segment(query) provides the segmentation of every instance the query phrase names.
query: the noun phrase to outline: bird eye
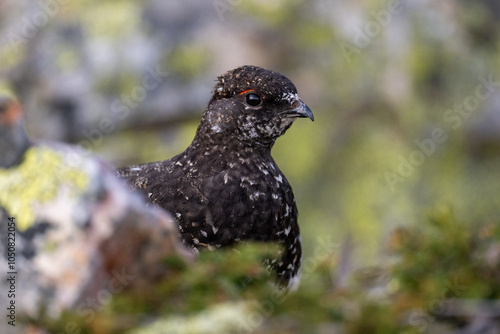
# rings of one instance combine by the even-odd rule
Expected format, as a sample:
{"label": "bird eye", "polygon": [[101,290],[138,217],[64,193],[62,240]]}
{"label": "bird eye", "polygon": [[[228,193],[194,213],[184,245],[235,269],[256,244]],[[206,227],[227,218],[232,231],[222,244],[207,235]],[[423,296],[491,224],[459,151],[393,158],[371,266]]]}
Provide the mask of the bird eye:
{"label": "bird eye", "polygon": [[254,107],[260,105],[262,101],[261,97],[257,94],[255,93],[251,93],[246,96],[246,103],[249,105]]}

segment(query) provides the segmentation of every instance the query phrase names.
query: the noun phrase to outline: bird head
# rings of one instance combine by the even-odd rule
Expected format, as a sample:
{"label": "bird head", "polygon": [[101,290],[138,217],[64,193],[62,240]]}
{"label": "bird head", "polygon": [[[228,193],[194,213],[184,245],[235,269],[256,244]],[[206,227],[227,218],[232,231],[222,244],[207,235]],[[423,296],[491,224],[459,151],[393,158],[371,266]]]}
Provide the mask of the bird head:
{"label": "bird head", "polygon": [[299,98],[296,88],[292,82],[282,74],[259,67],[246,65],[232,70],[220,76],[215,86],[212,97],[202,119],[201,127],[213,136],[220,134],[226,137],[229,136],[247,145],[258,145],[271,147],[279,136],[283,135],[296,119],[306,117],[314,121],[313,114],[306,104]]}

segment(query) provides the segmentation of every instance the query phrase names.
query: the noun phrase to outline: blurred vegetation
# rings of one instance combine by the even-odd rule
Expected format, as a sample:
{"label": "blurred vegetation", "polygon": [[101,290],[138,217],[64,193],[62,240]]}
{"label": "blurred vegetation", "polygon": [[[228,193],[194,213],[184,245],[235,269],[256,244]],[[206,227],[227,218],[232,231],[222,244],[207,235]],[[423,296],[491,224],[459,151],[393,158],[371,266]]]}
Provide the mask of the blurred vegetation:
{"label": "blurred vegetation", "polygon": [[[202,253],[196,265],[188,266],[178,259],[166,259],[165,265],[171,267],[173,274],[163,281],[134,294],[126,293],[114,296],[111,302],[100,305],[103,309],[87,317],[68,313],[57,322],[43,324],[53,332],[62,332],[69,323],[83,333],[263,333],[441,333],[485,315],[466,303],[477,300],[494,300],[500,298],[500,226],[497,221],[487,221],[472,227],[460,220],[446,207],[432,211],[418,226],[401,227],[392,232],[385,252],[387,259],[383,264],[356,270],[347,285],[339,286],[335,281],[339,270],[338,253],[318,254],[313,265],[305,267],[302,284],[297,292],[284,295],[276,292],[261,261],[277,249],[261,244],[249,244],[234,250]],[[452,305],[464,303],[468,313],[454,313]]]}
{"label": "blurred vegetation", "polygon": [[[120,164],[162,160],[182,151],[193,138],[199,117],[208,100],[215,75],[242,64],[255,64],[281,71],[296,84],[301,98],[312,108],[317,122],[298,121],[276,144],[273,155],[293,187],[299,208],[305,263],[312,263],[323,241],[336,251],[323,258],[304,278],[300,290],[275,306],[272,314],[254,332],[420,333],[435,330],[444,314],[435,314],[442,299],[498,299],[498,218],[500,214],[500,95],[497,84],[480,89],[490,93],[465,112],[459,113],[485,80],[500,81],[499,23],[500,11],[495,1],[450,1],[405,3],[362,45],[358,43],[369,24],[376,26],[391,2],[374,0],[362,2],[297,1],[193,2],[182,6],[162,5],[155,1],[87,1],[67,4],[39,34],[46,47],[36,49],[50,74],[74,74],[79,67],[91,74],[85,87],[92,95],[76,94],[84,100],[80,127],[94,130],[102,117],[113,117],[112,102],[141,83],[145,67],[159,64],[170,73],[163,84],[130,112],[129,118],[115,122],[117,128],[89,147],[105,159]],[[129,328],[155,314],[177,322],[189,323],[189,316],[220,304],[230,309],[248,310],[239,301],[265,301],[270,288],[258,278],[254,286],[240,288],[234,275],[248,275],[246,263],[229,268],[232,253],[202,254],[196,267],[179,269],[179,277],[194,277],[183,288],[176,279],[153,297],[153,310],[130,310],[114,301],[102,316],[104,320],[88,330],[95,332],[102,326],[115,330],[121,313],[133,315]],[[29,41],[18,54],[6,46],[1,51],[0,72],[15,82],[27,104],[28,124],[34,137],[63,138],[78,143],[88,139],[77,129],[71,138],[57,137],[52,127],[44,128],[37,116],[50,91],[47,79],[35,85],[17,72],[16,66],[26,65],[31,51]],[[82,50],[69,42],[53,42],[59,28],[65,24],[81,28]],[[441,129],[445,140],[429,144],[436,129]],[[220,271],[220,280],[203,271],[214,265]],[[179,311],[168,310],[168,305],[179,307]],[[136,55],[153,54],[143,59]],[[42,95],[45,100],[30,100]]]}

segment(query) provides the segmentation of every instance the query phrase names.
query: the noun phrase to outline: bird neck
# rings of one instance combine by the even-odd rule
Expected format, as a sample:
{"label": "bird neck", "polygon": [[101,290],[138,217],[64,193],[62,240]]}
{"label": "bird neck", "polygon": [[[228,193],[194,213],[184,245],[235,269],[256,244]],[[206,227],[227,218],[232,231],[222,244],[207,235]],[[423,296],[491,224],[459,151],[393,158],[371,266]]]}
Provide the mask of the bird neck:
{"label": "bird neck", "polygon": [[229,150],[238,152],[247,151],[252,151],[261,154],[270,154],[272,148],[275,142],[275,138],[267,140],[263,139],[259,141],[255,140],[250,141],[242,139],[241,135],[234,131],[229,130],[221,132],[216,132],[211,129],[206,122],[202,121],[197,129],[195,137],[190,146],[195,149],[208,151],[220,149]]}
{"label": "bird neck", "polygon": [[199,157],[202,162],[211,166],[218,165],[222,167],[237,164],[248,159],[256,161],[268,160],[272,160],[271,153],[272,145],[252,145],[241,141],[233,137],[228,137],[223,134],[214,133],[207,135],[202,132],[197,132],[197,134],[186,151],[190,156],[194,155]]}

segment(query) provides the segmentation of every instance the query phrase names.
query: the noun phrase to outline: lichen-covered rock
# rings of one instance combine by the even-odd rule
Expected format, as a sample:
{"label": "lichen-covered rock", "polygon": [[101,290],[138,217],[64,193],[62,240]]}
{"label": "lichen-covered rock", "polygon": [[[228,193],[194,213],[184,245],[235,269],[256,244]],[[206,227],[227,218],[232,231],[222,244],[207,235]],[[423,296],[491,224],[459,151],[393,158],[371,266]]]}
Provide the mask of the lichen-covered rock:
{"label": "lichen-covered rock", "polygon": [[[102,309],[109,301],[112,295],[128,289],[141,289],[168,274],[168,268],[161,263],[166,258],[172,256],[187,260],[191,257],[179,241],[177,228],[168,213],[160,209],[147,207],[140,196],[129,191],[114,175],[111,167],[79,148],[61,144],[35,144],[13,153],[20,155],[19,163],[0,168],[0,227],[2,268],[9,267],[1,272],[0,290],[2,294],[0,308],[4,310],[15,304],[14,320],[16,325],[23,319],[57,318],[63,311],[72,310],[85,317],[91,310]],[[13,130],[10,134],[23,130],[21,113],[2,118],[0,113],[0,126]],[[17,327],[2,321],[0,332],[4,333]],[[15,146],[1,145],[3,154],[8,150],[15,150]],[[0,141],[6,142],[10,137],[2,135]],[[13,291],[11,297],[4,296],[9,289]],[[3,114],[13,112],[3,108]]]}

